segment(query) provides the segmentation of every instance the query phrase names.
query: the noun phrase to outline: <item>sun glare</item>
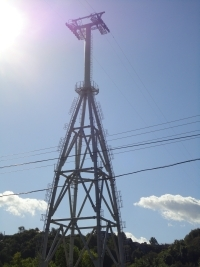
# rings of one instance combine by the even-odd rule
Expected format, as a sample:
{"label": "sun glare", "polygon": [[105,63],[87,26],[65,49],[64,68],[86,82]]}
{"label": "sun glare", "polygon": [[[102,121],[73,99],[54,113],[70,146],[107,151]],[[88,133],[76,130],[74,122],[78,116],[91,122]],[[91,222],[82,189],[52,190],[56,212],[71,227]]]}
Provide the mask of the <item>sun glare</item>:
{"label": "sun glare", "polygon": [[10,5],[5,1],[0,0],[0,52],[2,52],[6,50],[13,45],[15,41],[17,36],[21,33],[23,26],[23,18],[19,11],[15,8]]}

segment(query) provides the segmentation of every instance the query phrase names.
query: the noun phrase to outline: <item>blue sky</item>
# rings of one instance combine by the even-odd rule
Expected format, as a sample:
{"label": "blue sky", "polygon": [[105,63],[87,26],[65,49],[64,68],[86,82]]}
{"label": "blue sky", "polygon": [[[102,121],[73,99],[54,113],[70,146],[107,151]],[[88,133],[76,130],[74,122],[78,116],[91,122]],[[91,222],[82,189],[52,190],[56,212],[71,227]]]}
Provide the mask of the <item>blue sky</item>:
{"label": "blue sky", "polygon": [[[93,80],[99,85],[100,91],[96,98],[101,104],[104,116],[103,125],[108,131],[107,142],[113,147],[131,144],[166,137],[163,139],[199,134],[200,128],[200,80],[199,76],[200,68],[200,16],[200,1],[140,1],[130,0],[106,1],[78,0],[41,1],[9,0],[9,5],[18,10],[23,19],[23,28],[10,47],[0,52],[0,136],[1,144],[0,155],[0,167],[9,165],[58,157],[57,146],[61,137],[65,135],[63,127],[70,119],[69,111],[73,100],[76,95],[74,88],[76,82],[83,80],[83,42],[77,40],[65,25],[68,20],[98,12],[105,11],[103,19],[110,30],[109,34],[103,36],[96,30],[93,34]],[[200,193],[199,188],[200,162],[196,161],[174,167],[124,176],[117,178],[117,186],[123,198],[122,219],[127,222],[125,230],[135,240],[141,241],[141,237],[149,240],[152,235],[161,243],[169,243],[182,238],[191,230],[200,226]],[[114,156],[113,163],[114,171],[116,175],[193,159],[200,157],[200,143],[197,136],[184,141],[138,150],[134,148],[113,151]],[[1,197],[0,202],[0,231],[9,234],[16,233],[22,224],[27,229],[36,227],[43,228],[43,223],[39,219],[45,208],[45,191],[16,197]],[[16,193],[45,188],[52,182],[56,160],[0,169],[0,194],[8,191]],[[144,128],[138,131],[128,131]],[[151,127],[158,124],[162,125]]]}

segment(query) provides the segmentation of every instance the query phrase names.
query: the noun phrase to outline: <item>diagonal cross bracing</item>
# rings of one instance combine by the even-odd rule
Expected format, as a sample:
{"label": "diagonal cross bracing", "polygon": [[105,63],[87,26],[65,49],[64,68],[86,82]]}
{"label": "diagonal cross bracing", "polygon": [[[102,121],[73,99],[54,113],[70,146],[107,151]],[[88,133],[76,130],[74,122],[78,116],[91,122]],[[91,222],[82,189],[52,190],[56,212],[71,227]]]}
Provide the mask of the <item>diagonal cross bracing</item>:
{"label": "diagonal cross bracing", "polygon": [[[66,24],[79,40],[83,39],[85,42],[85,58],[84,81],[76,84],[75,90],[79,96],[75,104],[70,123],[66,133],[55,172],[50,200],[48,207],[44,230],[44,238],[41,265],[43,267],[47,267],[59,247],[63,243],[66,265],[68,267],[74,266],[78,267],[81,262],[84,252],[87,251],[95,267],[103,267],[105,254],[109,255],[115,265],[124,267],[123,237],[121,219],[115,181],[108,147],[106,141],[104,131],[95,97],[99,91],[98,86],[90,79],[91,45],[91,30],[98,29],[102,35],[110,31],[101,18],[104,12],[92,14],[89,16],[72,21]],[[76,235],[82,242],[82,249],[76,262],[75,263],[73,255]],[[52,244],[48,247],[49,231],[51,227],[58,227],[57,233]],[[96,245],[97,249],[96,254],[91,251],[90,239],[95,238]],[[108,242],[112,242],[116,252],[113,255]],[[85,19],[90,21],[87,23],[82,23]],[[89,230],[88,237],[84,232]],[[103,164],[99,167],[99,159]],[[113,233],[117,232],[117,236]]]}

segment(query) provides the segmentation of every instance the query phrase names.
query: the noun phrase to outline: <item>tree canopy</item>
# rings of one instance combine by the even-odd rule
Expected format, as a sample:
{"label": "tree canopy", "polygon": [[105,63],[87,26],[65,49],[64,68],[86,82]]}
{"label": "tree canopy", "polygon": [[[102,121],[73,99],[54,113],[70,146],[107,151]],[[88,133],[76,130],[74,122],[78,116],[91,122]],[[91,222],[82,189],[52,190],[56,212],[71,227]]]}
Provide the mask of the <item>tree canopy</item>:
{"label": "tree canopy", "polygon": [[[151,237],[149,241],[150,244],[144,243],[140,244],[129,239],[126,239],[124,246],[124,250],[126,258],[126,266],[135,267],[168,267],[166,266],[175,267],[200,267],[200,229],[193,230],[181,240],[176,240],[171,244],[159,244],[155,237]],[[27,230],[18,227],[19,232],[13,235],[8,236],[1,234],[0,245],[0,267],[36,267],[39,263],[39,259],[38,254],[42,240],[42,234],[38,228]],[[66,267],[66,260],[63,245],[63,243],[56,252],[55,255],[49,265],[49,267]],[[90,267],[94,266],[86,249],[78,266],[81,267]],[[78,234],[75,239],[74,254],[74,260],[78,259],[81,250],[83,246],[81,239]],[[94,258],[97,257],[96,250],[96,237],[94,233],[89,249]],[[113,267],[114,265],[112,260],[106,252],[104,260],[104,267]],[[49,242],[52,242],[56,232],[56,229],[52,229],[49,234],[50,235]],[[109,248],[112,252],[113,247],[112,238],[108,240]],[[69,235],[65,240],[67,250],[69,247]]]}

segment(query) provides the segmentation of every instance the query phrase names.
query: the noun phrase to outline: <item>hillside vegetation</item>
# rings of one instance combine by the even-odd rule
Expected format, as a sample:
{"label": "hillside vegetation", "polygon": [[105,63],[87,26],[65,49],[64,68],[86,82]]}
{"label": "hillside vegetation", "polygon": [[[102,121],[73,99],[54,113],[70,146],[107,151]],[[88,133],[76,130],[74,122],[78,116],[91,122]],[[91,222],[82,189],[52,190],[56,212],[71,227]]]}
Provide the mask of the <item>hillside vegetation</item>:
{"label": "hillside vegetation", "polygon": [[[124,246],[126,261],[126,266],[135,267],[165,267],[169,266],[174,267],[200,267],[200,229],[194,229],[182,240],[176,240],[171,244],[159,244],[154,236],[150,240],[150,244],[144,243],[140,244],[131,240],[130,238],[125,239]],[[11,236],[0,234],[0,267],[34,267],[38,266],[38,258],[41,242],[42,244],[42,234],[38,228],[27,230],[23,227],[19,227],[19,232]],[[63,245],[61,245],[57,251],[49,266],[52,267],[66,267]],[[83,246],[82,242],[78,234],[75,239],[74,256],[74,260],[78,259],[80,251]],[[85,250],[81,262],[79,263],[79,267],[90,267],[94,266],[90,260],[88,252]],[[96,237],[94,235],[90,243],[90,249],[94,256],[96,255]],[[112,261],[106,253],[104,261],[104,267],[112,267],[114,266]],[[49,247],[57,231],[53,228],[49,234],[50,235],[49,242]],[[113,250],[112,239],[108,240],[110,249]],[[66,245],[68,248],[69,241],[69,237],[66,237]]]}

